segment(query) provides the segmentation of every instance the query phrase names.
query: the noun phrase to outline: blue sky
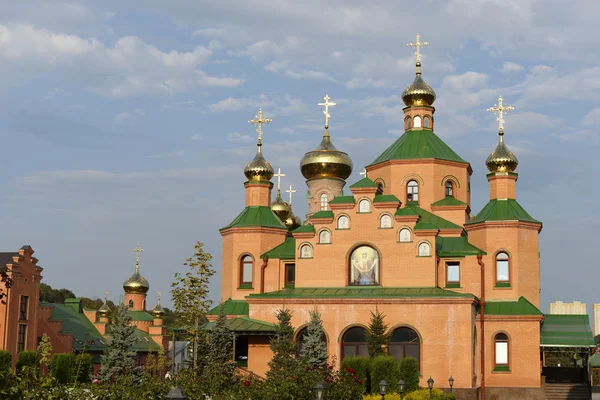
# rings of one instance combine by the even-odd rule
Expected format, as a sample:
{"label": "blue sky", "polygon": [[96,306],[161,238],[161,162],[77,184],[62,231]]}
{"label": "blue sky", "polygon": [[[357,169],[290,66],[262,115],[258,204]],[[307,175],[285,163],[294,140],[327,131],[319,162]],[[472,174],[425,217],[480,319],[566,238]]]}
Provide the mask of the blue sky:
{"label": "blue sky", "polygon": [[[255,131],[247,122],[260,106],[274,121],[265,128],[265,157],[287,175],[282,184],[298,188],[293,207],[297,216],[306,214],[305,184],[297,166],[302,155],[316,146],[322,134],[322,111],[316,105],[327,92],[338,105],[331,110],[330,129],[334,143],[352,157],[355,167],[350,183],[359,179],[358,173],[396,139],[402,130],[402,91],[414,78],[414,53],[407,45],[418,33],[431,44],[423,50],[423,77],[436,91],[436,133],[473,166],[472,207],[474,214],[489,200],[484,161],[497,143],[497,126],[493,115],[487,111],[501,94],[516,110],[506,117],[506,142],[519,158],[518,201],[536,218],[545,222],[540,241],[542,265],[542,302],[582,300],[590,304],[600,300],[595,294],[598,276],[595,233],[600,229],[597,207],[599,192],[595,159],[600,149],[600,56],[594,50],[599,6],[593,1],[574,0],[569,7],[556,0],[467,0],[400,2],[254,0],[250,1],[34,1],[0,3],[0,142],[3,148],[0,201],[0,250],[11,251],[30,243],[44,268],[44,281],[56,287],[67,287],[81,295],[101,297],[105,289],[115,301],[122,292],[121,283],[133,273],[135,243],[142,244],[141,272],[151,282],[150,304],[155,303],[155,291],[168,292],[174,273],[182,270],[183,259],[192,255],[195,241],[204,241],[218,270],[221,250],[218,229],[230,222],[244,206],[243,168],[255,153]],[[214,299],[218,299],[218,275],[212,285]]]}

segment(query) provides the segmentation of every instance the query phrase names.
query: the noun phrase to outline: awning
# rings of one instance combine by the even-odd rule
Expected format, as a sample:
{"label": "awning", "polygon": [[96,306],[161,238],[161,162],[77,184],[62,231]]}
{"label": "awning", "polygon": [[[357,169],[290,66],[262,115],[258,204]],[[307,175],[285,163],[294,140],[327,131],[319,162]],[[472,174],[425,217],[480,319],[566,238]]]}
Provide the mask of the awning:
{"label": "awning", "polygon": [[[230,330],[231,331],[237,334],[241,334],[245,333],[250,334],[256,334],[275,333],[275,325],[261,321],[252,319],[250,318],[244,317],[240,318],[227,319],[227,324]],[[205,330],[210,330],[214,329],[217,321],[207,323],[204,327]]]}
{"label": "awning", "polygon": [[583,350],[587,351],[596,347],[590,327],[589,319],[588,315],[545,315],[541,331],[541,347],[550,350],[549,348],[558,348],[562,349],[567,348]]}

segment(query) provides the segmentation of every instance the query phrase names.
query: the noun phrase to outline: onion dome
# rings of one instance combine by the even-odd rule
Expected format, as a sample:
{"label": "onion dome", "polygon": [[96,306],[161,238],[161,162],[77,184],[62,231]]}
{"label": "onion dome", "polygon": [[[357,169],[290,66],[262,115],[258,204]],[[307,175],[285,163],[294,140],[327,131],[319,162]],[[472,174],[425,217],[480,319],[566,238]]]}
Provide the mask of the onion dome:
{"label": "onion dome", "polygon": [[284,222],[287,227],[289,231],[291,231],[301,226],[303,224],[302,223],[301,219],[290,211],[290,214],[288,218]]}
{"label": "onion dome", "polygon": [[160,304],[160,301],[155,308],[151,311],[152,315],[156,318],[161,318],[165,315],[165,311],[164,310]]}
{"label": "onion dome", "polygon": [[349,156],[344,152],[338,150],[331,141],[328,129],[325,129],[322,141],[316,149],[305,154],[301,160],[300,165],[302,175],[307,179],[320,178],[337,178],[345,180],[350,176],[353,168],[353,163]]}
{"label": "onion dome", "polygon": [[128,279],[123,283],[123,288],[126,293],[144,294],[148,292],[150,286],[148,282],[139,272],[139,264],[136,260],[136,268],[134,274]]}
{"label": "onion dome", "polygon": [[518,165],[518,160],[514,154],[510,151],[504,143],[503,137],[504,133],[501,129],[499,132],[499,142],[497,146],[493,152],[489,155],[486,161],[486,165],[489,171],[493,172],[511,172],[515,171]]}
{"label": "onion dome", "polygon": [[98,309],[97,314],[101,317],[108,317],[109,313],[110,315],[111,310],[107,303],[107,301],[105,298],[104,304]]}
{"label": "onion dome", "polygon": [[270,207],[271,209],[284,224],[291,213],[291,206],[281,198],[281,192],[278,188],[276,200],[271,203]]}
{"label": "onion dome", "polygon": [[421,78],[421,63],[417,61],[416,68],[416,75],[414,81],[403,91],[402,98],[406,106],[432,106],[436,98],[435,91]]}
{"label": "onion dome", "polygon": [[270,163],[266,161],[262,154],[262,144],[260,141],[257,145],[257,151],[256,155],[252,161],[248,163],[244,170],[244,173],[249,182],[270,181],[274,174],[274,171]]}

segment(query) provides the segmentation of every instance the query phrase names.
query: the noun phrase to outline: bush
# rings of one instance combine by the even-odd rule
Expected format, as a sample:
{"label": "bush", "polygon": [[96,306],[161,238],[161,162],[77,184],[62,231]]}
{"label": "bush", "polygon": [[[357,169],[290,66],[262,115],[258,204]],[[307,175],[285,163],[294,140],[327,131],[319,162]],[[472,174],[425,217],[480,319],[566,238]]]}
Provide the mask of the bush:
{"label": "bush", "polygon": [[8,371],[12,369],[12,355],[10,352],[6,351],[0,350],[0,371]]}
{"label": "bush", "polygon": [[371,366],[371,380],[372,392],[378,392],[379,383],[382,379],[388,382],[388,393],[397,392],[397,383],[400,378],[400,370],[396,358],[392,356],[380,356],[373,358]]}
{"label": "bush", "polygon": [[71,371],[70,382],[85,383],[91,382],[91,377],[93,373],[93,367],[92,356],[87,353],[80,353],[75,356],[71,365]]}
{"label": "bush", "polygon": [[23,369],[28,368],[34,371],[38,372],[40,365],[40,357],[37,351],[23,351],[18,354],[18,358],[17,362],[16,367],[17,372],[21,372]]}
{"label": "bush", "polygon": [[50,372],[51,376],[55,378],[58,383],[65,384],[71,382],[72,367],[74,363],[74,355],[71,353],[64,353],[60,354],[55,354],[52,358],[50,366]]}
{"label": "bush", "polygon": [[348,368],[354,370],[359,379],[362,380],[364,388],[365,393],[371,393],[371,359],[368,357],[354,356],[356,357],[347,357],[342,360],[341,367],[342,370]]}
{"label": "bush", "polygon": [[419,389],[420,375],[418,364],[416,359],[411,357],[405,357],[400,361],[399,365],[399,369],[400,379],[403,379],[405,382],[405,392],[408,393]]}
{"label": "bush", "polygon": [[[429,389],[420,389],[410,393],[403,398],[409,400],[430,400],[430,394]],[[454,400],[455,396],[451,394],[448,394],[439,389],[434,388],[432,392],[434,400]]]}

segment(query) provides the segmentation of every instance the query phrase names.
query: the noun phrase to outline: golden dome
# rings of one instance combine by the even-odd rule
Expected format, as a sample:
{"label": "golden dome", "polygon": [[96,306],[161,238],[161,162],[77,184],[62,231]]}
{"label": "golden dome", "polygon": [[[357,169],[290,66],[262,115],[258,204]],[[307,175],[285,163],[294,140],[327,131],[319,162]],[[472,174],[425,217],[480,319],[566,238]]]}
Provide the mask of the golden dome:
{"label": "golden dome", "polygon": [[106,301],[106,298],[105,301],[103,305],[99,308],[97,312],[99,316],[103,317],[107,317],[110,314],[111,310]]}
{"label": "golden dome", "polygon": [[147,280],[140,275],[139,271],[139,267],[136,263],[136,269],[133,275],[123,283],[123,288],[126,293],[131,293],[144,294],[148,292],[150,286]]}
{"label": "golden dome", "polygon": [[272,202],[270,206],[271,210],[275,213],[280,220],[285,223],[291,213],[291,206],[281,198],[280,189],[278,189],[276,200]]}
{"label": "golden dome", "polygon": [[290,214],[284,223],[288,228],[289,232],[301,226],[302,222],[300,218],[295,215],[290,210]]}
{"label": "golden dome", "polygon": [[248,163],[244,170],[244,173],[249,182],[270,181],[274,174],[274,171],[270,163],[263,158],[261,147],[262,149],[262,144],[259,141],[256,155],[252,161]]}
{"label": "golden dome", "polygon": [[503,136],[504,134],[502,130],[499,133],[500,138],[497,146],[493,152],[489,155],[486,161],[486,165],[489,171],[494,172],[511,172],[515,171],[518,165],[518,160],[514,154],[508,149],[504,143]]}
{"label": "golden dome", "polygon": [[421,78],[421,65],[418,61],[416,65],[417,69],[415,80],[403,91],[402,98],[406,106],[432,106],[436,98],[435,91]]}
{"label": "golden dome", "polygon": [[318,147],[314,150],[305,154],[301,160],[300,165],[302,174],[306,179],[321,178],[334,178],[347,179],[351,174],[353,167],[352,161],[347,154],[336,149],[331,140],[327,129],[326,129],[322,140]]}
{"label": "golden dome", "polygon": [[162,318],[165,314],[165,312],[159,302],[156,307],[151,311],[152,315],[156,318]]}

